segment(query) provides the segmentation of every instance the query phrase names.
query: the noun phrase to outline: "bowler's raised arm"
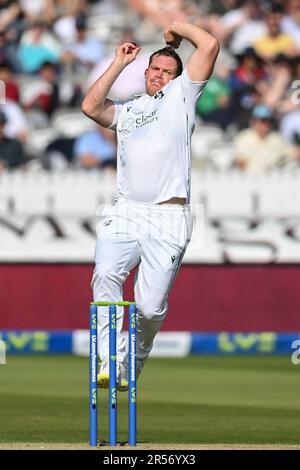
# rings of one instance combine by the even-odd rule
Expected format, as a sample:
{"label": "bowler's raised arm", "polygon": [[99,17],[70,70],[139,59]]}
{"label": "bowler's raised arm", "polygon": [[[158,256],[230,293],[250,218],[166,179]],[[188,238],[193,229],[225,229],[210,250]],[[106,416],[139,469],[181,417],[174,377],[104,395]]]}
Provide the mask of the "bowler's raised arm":
{"label": "bowler's raised arm", "polygon": [[82,103],[82,112],[97,123],[105,127],[108,127],[112,124],[114,115],[114,103],[110,100],[106,98],[112,86],[118,77],[127,65],[134,61],[140,50],[139,45],[132,43],[124,43],[116,49],[116,55],[114,60],[108,68],[103,74],[89,89]]}
{"label": "bowler's raised arm", "polygon": [[189,76],[192,81],[201,82],[209,79],[212,73],[214,65],[220,49],[217,39],[203,29],[188,23],[175,22],[165,29],[164,33],[165,39],[167,44],[173,46],[174,48],[178,48],[182,39],[185,39],[191,43],[196,48],[187,63],[187,69]]}

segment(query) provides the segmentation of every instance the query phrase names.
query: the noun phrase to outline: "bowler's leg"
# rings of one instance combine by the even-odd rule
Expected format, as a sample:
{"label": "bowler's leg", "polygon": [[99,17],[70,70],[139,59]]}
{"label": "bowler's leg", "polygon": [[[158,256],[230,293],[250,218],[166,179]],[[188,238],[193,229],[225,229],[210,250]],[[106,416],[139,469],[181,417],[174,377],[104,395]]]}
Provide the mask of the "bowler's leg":
{"label": "bowler's leg", "polygon": [[[96,262],[91,285],[93,289],[93,293],[94,301],[111,301],[115,302],[123,300],[123,284],[128,276],[132,268],[138,264],[139,260],[139,249],[138,242],[134,240],[111,238],[98,238],[96,246]],[[99,353],[101,361],[107,361],[109,353],[109,307],[98,307],[99,343]],[[117,350],[118,360],[122,362],[125,357],[125,341],[121,334],[123,319],[123,307],[117,307]]]}
{"label": "bowler's leg", "polygon": [[137,306],[137,373],[139,373],[152,348],[154,339],[161,326],[166,315],[168,306],[167,299],[180,265],[185,249],[176,250],[168,245],[162,247],[162,243],[154,240],[148,240],[143,242],[143,247],[140,264],[138,268],[135,285],[135,299]]}
{"label": "bowler's leg", "polygon": [[149,226],[156,229],[149,232],[144,232],[144,238],[140,240],[141,246],[141,261],[139,266],[135,284],[135,296],[137,307],[137,373],[139,373],[152,348],[155,336],[159,330],[167,313],[168,304],[167,302],[169,294],[180,266],[191,236],[192,228],[192,220],[191,213],[187,210],[183,208],[172,210],[166,209],[162,207],[158,214],[156,209],[155,217],[149,216]]}

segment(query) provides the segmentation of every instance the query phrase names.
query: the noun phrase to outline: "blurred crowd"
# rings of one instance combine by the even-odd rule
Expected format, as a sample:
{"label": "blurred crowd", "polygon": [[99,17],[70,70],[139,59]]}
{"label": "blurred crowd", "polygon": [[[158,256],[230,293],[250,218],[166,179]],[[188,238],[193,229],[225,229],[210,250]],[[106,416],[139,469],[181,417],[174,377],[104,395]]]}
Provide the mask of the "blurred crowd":
{"label": "blurred crowd", "polygon": [[116,142],[114,133],[95,125],[81,114],[80,106],[86,90],[101,74],[113,59],[115,46],[126,41],[138,41],[143,48],[136,61],[127,68],[111,89],[112,98],[125,99],[144,91],[144,71],[147,67],[149,53],[163,45],[163,29],[173,21],[189,21],[209,31],[220,41],[221,50],[213,75],[207,85],[201,101],[196,105],[197,123],[196,130],[207,126],[221,130],[225,145],[232,144],[231,168],[237,168],[241,171],[262,171],[287,165],[298,166],[300,159],[300,0],[93,0],[0,0],[0,173],[8,169],[19,168],[65,169],[70,167],[91,169],[100,168],[114,173],[116,166]]}

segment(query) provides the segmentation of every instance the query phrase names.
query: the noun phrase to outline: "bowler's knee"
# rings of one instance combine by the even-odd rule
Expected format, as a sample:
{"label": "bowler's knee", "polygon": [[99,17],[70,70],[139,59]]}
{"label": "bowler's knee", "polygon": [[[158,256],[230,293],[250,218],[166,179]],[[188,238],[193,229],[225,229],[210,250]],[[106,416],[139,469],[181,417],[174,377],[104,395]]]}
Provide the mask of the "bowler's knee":
{"label": "bowler's knee", "polygon": [[113,267],[107,266],[96,265],[94,269],[93,275],[91,283],[91,287],[94,289],[101,288],[105,288],[109,286],[121,286],[124,281],[122,274],[118,273]]}
{"label": "bowler's knee", "polygon": [[152,302],[148,302],[141,300],[143,301],[137,302],[137,306],[140,313],[140,314],[148,320],[155,320],[159,321],[164,318],[165,315],[167,310],[166,305],[156,304]]}

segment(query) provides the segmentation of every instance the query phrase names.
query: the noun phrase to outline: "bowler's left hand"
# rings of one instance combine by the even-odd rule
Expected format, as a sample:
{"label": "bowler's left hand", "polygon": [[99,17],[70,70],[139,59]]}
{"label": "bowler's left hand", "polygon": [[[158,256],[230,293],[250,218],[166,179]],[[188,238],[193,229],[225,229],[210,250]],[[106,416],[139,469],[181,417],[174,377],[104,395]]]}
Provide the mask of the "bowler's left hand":
{"label": "bowler's left hand", "polygon": [[171,26],[168,26],[164,31],[164,35],[165,41],[167,45],[171,46],[176,49],[179,47],[182,40],[182,37],[176,33],[174,31]]}

